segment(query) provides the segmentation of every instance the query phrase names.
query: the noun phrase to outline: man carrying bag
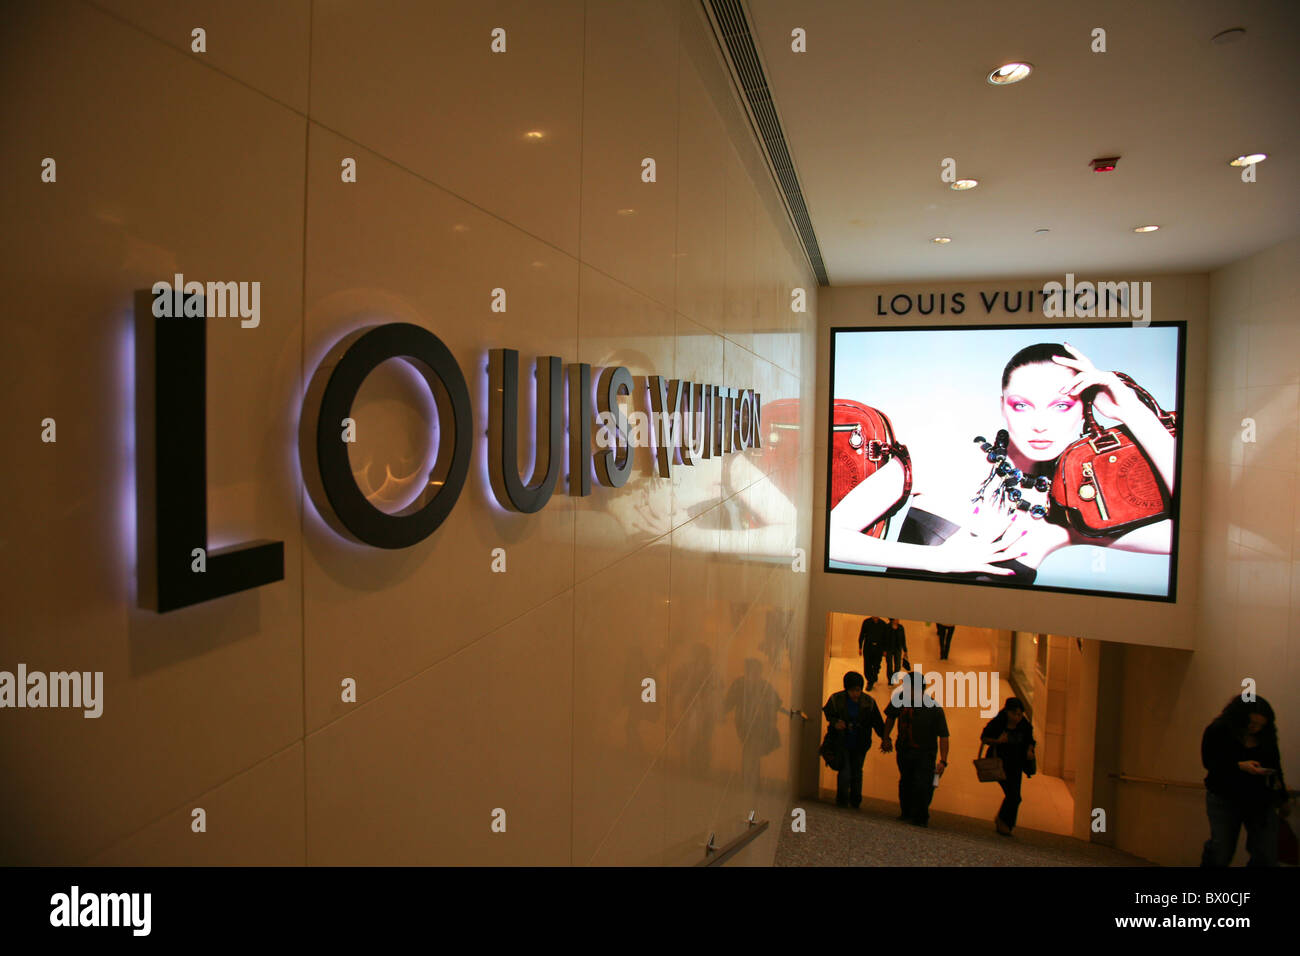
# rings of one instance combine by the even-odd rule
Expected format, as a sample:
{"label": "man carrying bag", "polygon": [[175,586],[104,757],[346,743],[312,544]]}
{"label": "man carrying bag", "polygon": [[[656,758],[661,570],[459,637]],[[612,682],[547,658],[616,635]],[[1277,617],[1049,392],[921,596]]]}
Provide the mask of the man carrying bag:
{"label": "man carrying bag", "polygon": [[850,671],[844,677],[844,690],[831,695],[823,709],[829,725],[822,752],[828,764],[837,771],[837,806],[860,808],[862,797],[863,766],[866,754],[871,746],[873,731],[883,739],[884,723],[874,699],[863,693],[864,675]]}

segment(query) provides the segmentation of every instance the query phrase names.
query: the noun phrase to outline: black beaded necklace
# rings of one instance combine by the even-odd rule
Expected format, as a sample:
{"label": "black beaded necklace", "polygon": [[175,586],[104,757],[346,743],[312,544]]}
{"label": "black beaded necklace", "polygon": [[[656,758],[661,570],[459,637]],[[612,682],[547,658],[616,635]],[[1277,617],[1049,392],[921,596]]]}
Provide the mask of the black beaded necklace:
{"label": "black beaded necklace", "polygon": [[[992,503],[995,508],[1005,508],[1008,515],[1016,511],[1027,511],[1034,519],[1042,519],[1048,515],[1047,494],[1051,485],[1051,479],[1045,474],[1027,474],[1013,464],[1008,456],[1009,434],[1005,428],[997,432],[994,442],[990,443],[984,436],[976,436],[974,441],[986,455],[987,460],[992,466],[990,472],[971,501],[977,503],[987,499],[990,486],[996,484],[992,492]],[[1031,504],[1026,495],[1027,491],[1043,495],[1040,502]]]}

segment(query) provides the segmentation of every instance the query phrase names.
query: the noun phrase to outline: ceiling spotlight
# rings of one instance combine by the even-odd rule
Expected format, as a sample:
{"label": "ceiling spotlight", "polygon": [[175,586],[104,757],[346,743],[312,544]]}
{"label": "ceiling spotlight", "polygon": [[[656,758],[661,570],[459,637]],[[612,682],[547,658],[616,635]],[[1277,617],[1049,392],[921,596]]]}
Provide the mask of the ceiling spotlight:
{"label": "ceiling spotlight", "polygon": [[931,239],[932,243],[939,244],[947,244],[951,242],[951,238],[946,236],[938,236]]}
{"label": "ceiling spotlight", "polygon": [[1089,163],[1094,172],[1108,172],[1114,170],[1120,157],[1116,157],[1096,158]]}
{"label": "ceiling spotlight", "polygon": [[1239,156],[1229,162],[1229,166],[1242,167],[1255,164],[1263,161],[1267,158],[1267,154],[1261,153],[1253,153]]}
{"label": "ceiling spotlight", "polygon": [[1159,225],[1151,224],[1134,227],[1133,231],[1136,233],[1147,233],[1156,231],[1160,228]]}
{"label": "ceiling spotlight", "polygon": [[541,140],[545,137],[545,133],[540,130],[532,130],[525,132],[524,137],[531,141],[537,141]]}
{"label": "ceiling spotlight", "polygon": [[1020,81],[1029,76],[1033,68],[1031,64],[1020,62],[1011,62],[997,68],[988,75],[988,83],[995,85],[1009,85]]}
{"label": "ceiling spotlight", "polygon": [[1040,228],[1035,230],[1035,235],[1041,235],[1048,234],[1051,230],[1047,228]]}
{"label": "ceiling spotlight", "polygon": [[950,188],[959,191],[963,191],[975,188],[978,184],[978,180],[972,179],[961,179],[952,183]]}
{"label": "ceiling spotlight", "polygon": [[1246,33],[1244,28],[1237,27],[1228,29],[1220,32],[1212,37],[1210,43],[1217,45],[1223,45],[1236,42],[1244,38]]}

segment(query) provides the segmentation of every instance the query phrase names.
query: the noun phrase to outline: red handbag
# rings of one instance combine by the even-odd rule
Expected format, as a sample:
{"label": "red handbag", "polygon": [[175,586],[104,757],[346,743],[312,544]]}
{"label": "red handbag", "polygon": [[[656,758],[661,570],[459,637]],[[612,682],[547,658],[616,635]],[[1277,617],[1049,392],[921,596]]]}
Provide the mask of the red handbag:
{"label": "red handbag", "polygon": [[[1091,399],[1085,399],[1083,406],[1084,436],[1066,448],[1058,461],[1051,487],[1051,500],[1056,507],[1065,510],[1070,526],[1086,537],[1112,537],[1168,517],[1171,509],[1170,496],[1152,463],[1125,425],[1102,429],[1094,419]],[[1176,413],[1164,411],[1150,394],[1125,373],[1115,373],[1159,419],[1173,436],[1177,436]]]}
{"label": "red handbag", "polygon": [[800,399],[778,399],[762,406],[762,426],[766,431],[765,444],[762,449],[762,454],[771,458],[770,476],[777,487],[793,501],[798,496],[798,466],[802,451],[800,429]]}
{"label": "red handbag", "polygon": [[832,509],[855,487],[894,458],[898,458],[904,470],[904,490],[898,501],[863,533],[880,539],[887,532],[889,519],[909,497],[912,481],[911,462],[906,447],[897,441],[889,417],[876,409],[859,402],[848,400],[833,400],[831,490],[830,505]]}

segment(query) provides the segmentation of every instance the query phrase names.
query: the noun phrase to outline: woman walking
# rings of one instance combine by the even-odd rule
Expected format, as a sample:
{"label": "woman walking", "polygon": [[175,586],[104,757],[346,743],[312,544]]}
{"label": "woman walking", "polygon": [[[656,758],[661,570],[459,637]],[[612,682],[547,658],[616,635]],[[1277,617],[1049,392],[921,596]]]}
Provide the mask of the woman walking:
{"label": "woman walking", "polygon": [[1036,772],[1035,742],[1030,721],[1026,715],[1023,703],[1018,698],[1010,697],[1002,709],[986,726],[981,735],[982,743],[989,745],[989,755],[1001,758],[1006,778],[999,783],[1004,793],[1004,800],[994,821],[999,834],[1010,837],[1015,824],[1020,803],[1022,775],[1031,776]]}
{"label": "woman walking", "polygon": [[1202,761],[1208,772],[1205,781],[1207,792],[1206,802],[1211,834],[1204,846],[1201,866],[1213,867],[1228,866],[1235,852],[1240,829],[1245,825],[1250,866],[1278,866],[1279,811],[1286,814],[1286,788],[1282,775],[1273,708],[1261,697],[1247,702],[1237,695],[1228,703],[1220,714],[1204,731],[1202,743]]}

